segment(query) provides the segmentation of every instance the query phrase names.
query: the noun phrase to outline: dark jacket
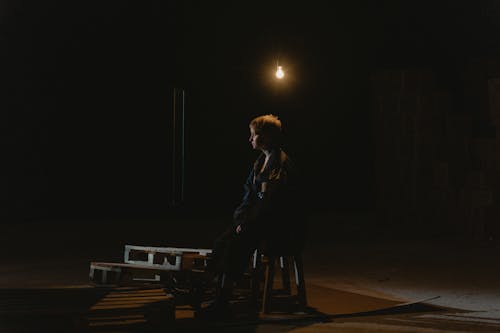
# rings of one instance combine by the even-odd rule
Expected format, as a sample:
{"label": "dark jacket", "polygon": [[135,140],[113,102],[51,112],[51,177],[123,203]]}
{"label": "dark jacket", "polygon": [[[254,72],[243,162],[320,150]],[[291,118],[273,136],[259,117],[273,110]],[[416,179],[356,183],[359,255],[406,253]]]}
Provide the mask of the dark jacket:
{"label": "dark jacket", "polygon": [[243,232],[255,232],[263,239],[288,243],[293,243],[298,246],[304,236],[305,221],[300,198],[301,194],[299,183],[299,175],[291,160],[283,150],[277,148],[272,151],[265,169],[260,172],[266,156],[262,153],[256,160],[244,186],[245,190],[241,204],[236,208],[233,216],[235,225],[241,225]]}

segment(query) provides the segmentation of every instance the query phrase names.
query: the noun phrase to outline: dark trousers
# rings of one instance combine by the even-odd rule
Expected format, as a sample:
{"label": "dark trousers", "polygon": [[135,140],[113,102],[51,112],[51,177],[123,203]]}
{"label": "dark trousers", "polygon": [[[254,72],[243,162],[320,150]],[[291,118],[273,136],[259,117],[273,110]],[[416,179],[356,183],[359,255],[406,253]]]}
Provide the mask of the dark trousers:
{"label": "dark trousers", "polygon": [[223,273],[233,280],[237,280],[242,277],[249,264],[249,260],[254,250],[258,247],[260,240],[260,233],[252,229],[245,229],[238,234],[236,232],[236,226],[232,225],[215,240],[213,247],[212,260],[213,270],[217,273]]}

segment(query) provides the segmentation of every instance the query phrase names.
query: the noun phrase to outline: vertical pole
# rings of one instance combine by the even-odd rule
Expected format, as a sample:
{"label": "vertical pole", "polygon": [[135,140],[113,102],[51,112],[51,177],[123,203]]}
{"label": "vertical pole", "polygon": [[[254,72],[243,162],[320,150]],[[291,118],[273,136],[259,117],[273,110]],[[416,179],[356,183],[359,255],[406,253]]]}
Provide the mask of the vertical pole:
{"label": "vertical pole", "polygon": [[182,203],[184,199],[185,177],[185,90],[174,87],[173,94],[172,128],[172,201],[172,206],[177,206]]}
{"label": "vertical pole", "polygon": [[173,116],[172,131],[173,135],[172,140],[173,138],[172,149],[172,206],[177,206],[176,197],[176,143],[176,124],[177,94],[177,90],[178,89],[174,88],[173,95],[173,113],[172,111]]}
{"label": "vertical pole", "polygon": [[184,197],[185,175],[185,90],[182,90],[182,125],[181,144],[182,142],[181,149],[181,178],[180,201],[182,202],[184,201]]}

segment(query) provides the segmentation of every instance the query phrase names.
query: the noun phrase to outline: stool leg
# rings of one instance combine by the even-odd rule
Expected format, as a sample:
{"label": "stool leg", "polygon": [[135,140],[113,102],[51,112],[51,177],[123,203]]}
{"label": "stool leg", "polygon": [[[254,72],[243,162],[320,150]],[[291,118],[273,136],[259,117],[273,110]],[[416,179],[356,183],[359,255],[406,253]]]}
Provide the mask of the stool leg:
{"label": "stool leg", "polygon": [[288,257],[284,256],[280,256],[280,263],[282,280],[283,288],[286,293],[286,294],[290,295],[291,294],[290,275],[290,270]]}
{"label": "stool leg", "polygon": [[251,279],[251,299],[252,305],[255,305],[255,310],[258,307],[256,306],[260,292],[261,269],[262,265],[261,258],[261,254],[257,248],[254,252],[252,259],[252,265],[251,270],[252,268]]}
{"label": "stool leg", "polygon": [[302,311],[305,309],[307,305],[307,301],[305,283],[303,266],[302,257],[300,255],[294,256],[295,279],[295,281],[297,286],[298,298],[299,305]]}
{"label": "stool leg", "polygon": [[264,292],[262,299],[262,312],[265,313],[269,313],[269,309],[270,305],[272,291],[274,276],[274,269],[276,257],[270,256],[268,260],[268,262],[265,273]]}

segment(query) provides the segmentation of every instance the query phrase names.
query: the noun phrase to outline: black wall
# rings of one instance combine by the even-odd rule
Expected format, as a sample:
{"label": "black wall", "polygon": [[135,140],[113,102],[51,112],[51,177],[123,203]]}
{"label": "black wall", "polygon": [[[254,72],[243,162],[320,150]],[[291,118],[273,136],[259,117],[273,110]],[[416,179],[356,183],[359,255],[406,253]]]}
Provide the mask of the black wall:
{"label": "black wall", "polygon": [[[251,151],[248,141],[248,122],[255,116],[265,113],[277,114],[284,121],[287,149],[303,169],[309,186],[307,198],[319,210],[372,210],[374,201],[372,118],[369,109],[369,76],[374,70],[388,68],[427,67],[435,72],[441,84],[453,90],[459,108],[463,97],[461,74],[465,63],[473,57],[496,54],[498,50],[498,7],[495,1],[473,2],[444,1],[440,2],[363,1],[290,3],[282,1],[221,4],[194,1],[86,2],[63,4],[53,1],[7,1],[2,4],[1,100],[3,165],[1,199],[3,220],[61,216],[161,216],[169,211],[169,173],[171,88],[177,86],[187,90],[187,116],[186,205],[188,209],[230,212],[239,199],[243,182],[256,153]],[[278,87],[266,77],[277,59],[290,70],[286,87]]]}

